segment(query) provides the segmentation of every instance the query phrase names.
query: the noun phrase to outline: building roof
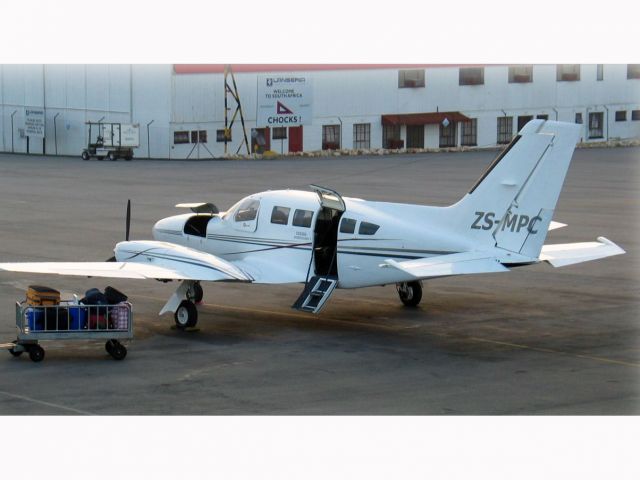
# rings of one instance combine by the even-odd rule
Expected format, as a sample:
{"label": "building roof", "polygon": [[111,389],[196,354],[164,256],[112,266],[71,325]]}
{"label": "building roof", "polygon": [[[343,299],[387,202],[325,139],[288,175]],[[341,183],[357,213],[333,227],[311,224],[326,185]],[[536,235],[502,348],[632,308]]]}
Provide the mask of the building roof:
{"label": "building roof", "polygon": [[[281,72],[324,71],[355,70],[396,69],[441,68],[454,67],[479,67],[488,65],[454,64],[236,64],[231,65],[233,73],[258,73]],[[181,74],[214,73],[223,73],[226,65],[222,64],[174,64],[174,73]]]}

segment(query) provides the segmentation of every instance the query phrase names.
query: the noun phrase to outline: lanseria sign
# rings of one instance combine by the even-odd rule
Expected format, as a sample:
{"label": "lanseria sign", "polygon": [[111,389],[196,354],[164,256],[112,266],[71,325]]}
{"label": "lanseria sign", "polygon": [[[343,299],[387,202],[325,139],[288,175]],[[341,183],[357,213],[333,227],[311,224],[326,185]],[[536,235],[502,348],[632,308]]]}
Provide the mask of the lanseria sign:
{"label": "lanseria sign", "polygon": [[311,78],[303,75],[264,75],[258,76],[257,121],[257,127],[276,127],[297,126],[312,123],[312,91]]}

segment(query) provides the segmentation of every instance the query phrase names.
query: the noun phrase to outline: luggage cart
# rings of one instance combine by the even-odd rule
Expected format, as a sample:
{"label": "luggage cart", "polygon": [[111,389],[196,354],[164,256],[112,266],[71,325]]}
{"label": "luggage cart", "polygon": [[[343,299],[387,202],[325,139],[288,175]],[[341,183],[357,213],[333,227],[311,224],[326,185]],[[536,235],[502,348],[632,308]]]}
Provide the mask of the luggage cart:
{"label": "luggage cart", "polygon": [[119,340],[129,340],[133,338],[133,324],[132,305],[128,302],[124,302],[114,305],[104,305],[62,304],[50,306],[37,306],[29,305],[25,302],[16,302],[16,326],[18,330],[18,337],[14,342],[0,346],[7,348],[14,357],[18,357],[26,351],[32,361],[38,362],[44,359],[44,350],[38,342],[52,340],[106,340],[105,349],[115,360],[121,360],[126,357],[127,349]]}

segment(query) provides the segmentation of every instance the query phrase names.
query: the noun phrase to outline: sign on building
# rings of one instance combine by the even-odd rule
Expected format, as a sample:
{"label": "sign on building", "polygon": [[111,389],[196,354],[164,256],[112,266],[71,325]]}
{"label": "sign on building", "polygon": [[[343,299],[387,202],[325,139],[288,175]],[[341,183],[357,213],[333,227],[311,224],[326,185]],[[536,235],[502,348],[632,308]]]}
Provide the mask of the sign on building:
{"label": "sign on building", "polygon": [[45,134],[45,120],[44,109],[38,108],[25,108],[25,135],[31,137],[37,137],[44,138]]}
{"label": "sign on building", "polygon": [[281,127],[305,125],[312,123],[312,99],[313,93],[310,77],[303,75],[265,75],[258,76],[257,121],[257,127]]}

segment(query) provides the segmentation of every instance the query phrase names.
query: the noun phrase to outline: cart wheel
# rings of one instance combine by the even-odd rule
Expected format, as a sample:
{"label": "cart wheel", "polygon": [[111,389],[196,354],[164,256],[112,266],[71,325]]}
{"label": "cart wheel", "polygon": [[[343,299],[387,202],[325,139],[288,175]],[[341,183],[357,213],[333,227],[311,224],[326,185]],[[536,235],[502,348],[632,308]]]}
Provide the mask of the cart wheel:
{"label": "cart wheel", "polygon": [[105,344],[105,348],[108,354],[109,353],[111,356],[112,354],[114,343],[117,341],[113,340],[108,340]]}
{"label": "cart wheel", "polygon": [[45,355],[44,349],[38,345],[34,345],[29,347],[29,351],[28,349],[30,359],[34,362],[39,362],[43,360]]}
{"label": "cart wheel", "polygon": [[110,342],[112,342],[112,344],[111,351],[109,351],[110,355],[116,360],[122,360],[126,357],[127,353],[127,351],[126,347],[119,342],[115,340]]}
{"label": "cart wheel", "polygon": [[[15,357],[19,357],[23,352],[23,350],[17,351],[13,349],[15,348],[10,348],[9,351],[11,355]],[[15,341],[11,343],[13,343],[13,344],[17,344],[16,343]]]}
{"label": "cart wheel", "polygon": [[117,156],[112,152],[109,152],[106,158],[110,161],[115,161],[117,160]]}
{"label": "cart wheel", "polygon": [[89,152],[83,151],[81,156],[83,160],[88,161],[90,158],[89,154],[87,153]]}

